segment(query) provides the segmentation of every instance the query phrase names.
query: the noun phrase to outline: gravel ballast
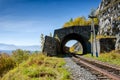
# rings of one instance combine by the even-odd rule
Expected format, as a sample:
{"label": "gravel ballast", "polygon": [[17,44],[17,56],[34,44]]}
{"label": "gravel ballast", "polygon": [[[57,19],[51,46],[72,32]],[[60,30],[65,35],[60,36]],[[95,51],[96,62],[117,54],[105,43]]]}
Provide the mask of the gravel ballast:
{"label": "gravel ballast", "polygon": [[66,62],[65,68],[66,67],[71,74],[71,76],[72,80],[97,80],[97,77],[90,72],[88,71],[84,68],[79,65],[77,65],[74,61],[73,62],[71,58],[67,57],[64,58]]}

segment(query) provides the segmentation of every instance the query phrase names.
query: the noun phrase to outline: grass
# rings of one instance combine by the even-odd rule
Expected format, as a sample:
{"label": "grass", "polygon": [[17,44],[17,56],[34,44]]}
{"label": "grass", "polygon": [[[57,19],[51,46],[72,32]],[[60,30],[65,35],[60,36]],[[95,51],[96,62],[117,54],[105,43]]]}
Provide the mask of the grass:
{"label": "grass", "polygon": [[[2,77],[5,73],[9,71],[9,70],[14,68],[15,64],[14,60],[7,54],[3,53],[1,53],[0,56],[0,77]],[[1,80],[1,79],[0,78],[0,80]]]}
{"label": "grass", "polygon": [[96,36],[96,39],[107,38],[115,38],[115,36],[107,36],[103,35],[100,35]]}
{"label": "grass", "polygon": [[29,60],[24,61],[15,68],[11,70],[0,79],[3,80],[70,80],[70,73],[64,68],[62,67],[65,65],[65,61],[61,58],[53,57],[49,57],[42,54],[33,54],[27,59]]}
{"label": "grass", "polygon": [[75,53],[76,54],[83,54],[83,51],[80,50]]}
{"label": "grass", "polygon": [[112,51],[108,53],[101,53],[98,58],[96,57],[91,56],[91,54],[83,55],[86,57],[95,59],[100,61],[109,63],[115,65],[120,66],[120,50],[118,51]]}

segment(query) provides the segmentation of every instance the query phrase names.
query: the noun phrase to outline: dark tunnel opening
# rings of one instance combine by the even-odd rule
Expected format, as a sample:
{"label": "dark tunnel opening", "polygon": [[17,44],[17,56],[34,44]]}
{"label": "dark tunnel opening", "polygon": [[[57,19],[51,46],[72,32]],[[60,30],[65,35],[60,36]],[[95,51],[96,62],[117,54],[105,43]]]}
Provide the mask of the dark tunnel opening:
{"label": "dark tunnel opening", "polygon": [[72,53],[65,50],[70,48],[65,46],[67,42],[72,41],[70,40],[75,40],[80,44],[82,49],[82,53],[80,54],[86,54],[86,49],[85,40],[84,42],[85,39],[80,35],[75,33],[71,33],[73,34],[70,34],[64,37],[62,41],[61,42],[61,48],[60,46],[61,50],[61,53],[65,54],[68,53]]}

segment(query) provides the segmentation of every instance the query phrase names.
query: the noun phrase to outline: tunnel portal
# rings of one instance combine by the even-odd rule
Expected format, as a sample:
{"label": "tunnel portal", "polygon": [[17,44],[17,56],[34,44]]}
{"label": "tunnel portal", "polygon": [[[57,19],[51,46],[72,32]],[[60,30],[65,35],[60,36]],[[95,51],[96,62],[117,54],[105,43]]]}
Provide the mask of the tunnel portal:
{"label": "tunnel portal", "polygon": [[[63,54],[65,53],[64,48],[64,47],[67,41],[68,42],[70,40],[76,40],[81,43],[81,44],[83,48],[83,54],[90,53],[91,49],[90,41],[88,40],[90,40],[91,32],[91,27],[89,26],[70,26],[72,27],[57,29],[55,30],[54,33],[53,37],[46,36],[45,39],[44,47],[43,48],[43,52],[49,55],[53,56],[59,54]],[[98,28],[98,26],[95,26],[96,30],[96,34],[97,34]]]}

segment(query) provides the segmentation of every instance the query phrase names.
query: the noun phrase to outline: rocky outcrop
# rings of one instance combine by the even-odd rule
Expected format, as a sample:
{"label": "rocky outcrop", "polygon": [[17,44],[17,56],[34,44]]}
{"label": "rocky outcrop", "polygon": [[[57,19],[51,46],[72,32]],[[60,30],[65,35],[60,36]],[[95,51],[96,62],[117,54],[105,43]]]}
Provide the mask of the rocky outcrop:
{"label": "rocky outcrop", "polygon": [[120,0],[102,0],[101,5],[100,3],[99,7],[96,12],[97,12],[97,13],[99,20],[99,26],[100,26],[98,34],[103,35],[104,35],[108,36],[106,35],[111,36],[116,36],[117,40],[116,41],[115,47],[116,49],[120,49]]}

